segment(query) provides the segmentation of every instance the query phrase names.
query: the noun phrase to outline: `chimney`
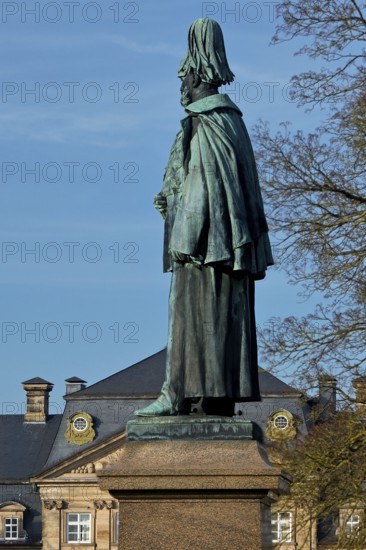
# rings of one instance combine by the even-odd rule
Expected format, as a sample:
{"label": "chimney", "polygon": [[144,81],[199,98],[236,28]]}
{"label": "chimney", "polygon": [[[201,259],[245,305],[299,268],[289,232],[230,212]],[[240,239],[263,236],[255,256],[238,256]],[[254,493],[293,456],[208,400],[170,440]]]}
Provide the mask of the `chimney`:
{"label": "chimney", "polygon": [[337,379],[329,375],[320,375],[318,379],[319,387],[319,400],[318,402],[321,409],[320,415],[320,419],[323,420],[336,413],[336,393]]}
{"label": "chimney", "polygon": [[366,418],[366,376],[363,376],[353,380],[352,384],[355,389],[356,397],[356,411],[360,416],[362,418]]}
{"label": "chimney", "polygon": [[24,418],[24,422],[35,423],[45,423],[48,417],[49,397],[49,393],[53,388],[53,384],[41,378],[38,377],[22,382],[23,387],[26,392],[27,398],[27,403],[26,412]]}
{"label": "chimney", "polygon": [[77,377],[72,377],[65,380],[66,384],[66,394],[70,394],[81,390],[85,388],[86,381],[81,379]]}

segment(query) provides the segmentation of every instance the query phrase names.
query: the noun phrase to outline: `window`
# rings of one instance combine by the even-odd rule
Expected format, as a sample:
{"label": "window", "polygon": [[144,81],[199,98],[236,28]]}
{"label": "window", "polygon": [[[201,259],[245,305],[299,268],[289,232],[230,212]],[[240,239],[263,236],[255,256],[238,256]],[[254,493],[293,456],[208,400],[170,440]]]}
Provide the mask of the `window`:
{"label": "window", "polygon": [[348,516],[345,523],[345,533],[347,538],[350,538],[354,536],[358,533],[360,526],[360,516],[357,514],[353,514],[349,516]]}
{"label": "window", "polygon": [[274,419],[274,424],[277,429],[285,429],[288,427],[289,423],[288,419],[283,415],[277,415]]}
{"label": "window", "polygon": [[292,512],[276,512],[271,514],[272,534],[272,543],[288,543],[292,541]]}
{"label": "window", "polygon": [[19,538],[19,519],[15,517],[10,517],[6,518],[5,517],[4,532],[4,538],[7,540],[15,540]]}
{"label": "window", "polygon": [[77,417],[73,422],[73,425],[75,429],[76,430],[82,432],[80,431],[85,431],[88,426],[88,424],[85,418],[81,417]]}
{"label": "window", "polygon": [[67,516],[67,542],[70,543],[78,542],[81,543],[91,543],[91,513],[68,513]]}

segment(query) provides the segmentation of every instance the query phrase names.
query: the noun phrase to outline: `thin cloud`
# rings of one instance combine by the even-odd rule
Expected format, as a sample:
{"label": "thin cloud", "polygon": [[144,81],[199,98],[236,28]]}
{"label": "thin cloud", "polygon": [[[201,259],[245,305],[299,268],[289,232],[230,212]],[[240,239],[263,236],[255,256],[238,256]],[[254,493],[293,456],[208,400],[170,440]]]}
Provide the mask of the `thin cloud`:
{"label": "thin cloud", "polygon": [[108,35],[106,38],[113,43],[118,45],[129,51],[135,52],[141,54],[149,54],[153,55],[160,54],[181,58],[183,54],[181,45],[179,45],[163,42],[157,42],[145,43],[132,41],[128,39],[118,35]]}
{"label": "thin cloud", "polygon": [[[141,113],[131,114],[101,111],[92,115],[82,115],[69,112],[58,113],[43,111],[36,109],[19,110],[15,109],[0,114],[0,140],[23,139],[34,141],[42,141],[58,143],[80,143],[81,138],[84,144],[122,148],[129,144],[131,132],[139,130],[147,119]],[[112,139],[115,134],[118,135],[118,140]]]}
{"label": "thin cloud", "polygon": [[[27,232],[27,237],[31,236],[40,240],[44,239],[45,228],[46,226],[48,234],[53,233],[61,232],[62,236],[66,238],[71,234],[81,236],[85,235],[89,237],[93,234],[106,237],[110,236],[140,233],[145,234],[150,234],[159,230],[157,224],[152,215],[150,222],[138,220],[134,223],[130,221],[123,223],[112,223],[104,222],[98,223],[89,220],[83,221],[76,221],[71,219],[57,220],[53,218],[42,218],[42,220],[38,221],[31,217],[27,218],[23,215],[21,217],[12,219],[14,227],[18,228],[21,223],[32,224],[32,233]],[[2,230],[2,239],[19,237],[19,235],[24,237],[24,232],[15,233],[9,226],[9,220],[7,220],[6,225]],[[151,209],[155,216],[152,204]]]}

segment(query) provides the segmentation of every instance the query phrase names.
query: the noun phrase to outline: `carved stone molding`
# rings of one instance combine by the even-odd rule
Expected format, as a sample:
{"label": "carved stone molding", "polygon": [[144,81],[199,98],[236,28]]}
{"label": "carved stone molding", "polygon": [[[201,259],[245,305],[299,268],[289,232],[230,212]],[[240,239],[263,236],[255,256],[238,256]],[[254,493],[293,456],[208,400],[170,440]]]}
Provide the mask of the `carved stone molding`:
{"label": "carved stone molding", "polygon": [[60,510],[64,508],[64,501],[62,500],[44,500],[43,503],[45,509],[50,510],[55,509]]}
{"label": "carved stone molding", "polygon": [[94,473],[95,471],[95,465],[92,463],[88,463],[88,464],[80,466],[71,470],[71,473],[75,474],[79,474]]}
{"label": "carved stone molding", "polygon": [[267,438],[273,441],[282,441],[294,439],[296,435],[295,419],[291,412],[285,409],[279,409],[272,414],[268,419],[265,434]]}
{"label": "carved stone molding", "polygon": [[106,507],[106,502],[103,500],[95,500],[94,503],[94,508],[98,510],[100,510]]}
{"label": "carved stone molding", "polygon": [[95,437],[95,432],[93,428],[93,421],[91,416],[85,412],[82,411],[72,414],[68,419],[67,429],[64,435],[66,440],[71,444],[75,444],[80,446],[92,441]]}
{"label": "carved stone molding", "polygon": [[115,506],[115,502],[113,501],[107,501],[103,500],[99,499],[101,500],[95,500],[94,503],[94,508],[98,510],[100,510],[104,508],[111,509],[113,509]]}

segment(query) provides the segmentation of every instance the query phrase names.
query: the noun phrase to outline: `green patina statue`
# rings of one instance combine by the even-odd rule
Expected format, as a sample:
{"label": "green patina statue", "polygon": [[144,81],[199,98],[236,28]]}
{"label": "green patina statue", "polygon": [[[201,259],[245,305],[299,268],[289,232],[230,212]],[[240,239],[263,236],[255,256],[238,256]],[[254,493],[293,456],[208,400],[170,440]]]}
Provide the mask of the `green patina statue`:
{"label": "green patina statue", "polygon": [[235,401],[259,400],[256,330],[254,307],[254,281],[264,277],[267,266],[273,263],[254,156],[250,140],[239,109],[226,94],[218,94],[218,87],[233,81],[234,77],[227,62],[222,30],[216,21],[205,18],[195,21],[189,29],[188,52],[179,67],[178,76],[182,79],[181,102],[188,115],[181,122],[181,128],[172,147],[161,192],[154,199],[155,205],[165,220],[164,255],[164,271],[173,271],[169,301],[169,323],[166,376],[161,392],[157,400],[143,409],[136,411],[138,416],[160,416],[189,413],[191,399],[203,398],[203,410],[208,414],[233,415]]}

